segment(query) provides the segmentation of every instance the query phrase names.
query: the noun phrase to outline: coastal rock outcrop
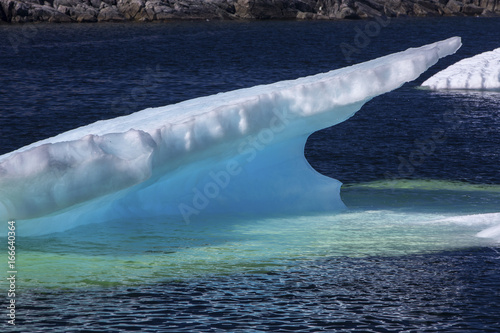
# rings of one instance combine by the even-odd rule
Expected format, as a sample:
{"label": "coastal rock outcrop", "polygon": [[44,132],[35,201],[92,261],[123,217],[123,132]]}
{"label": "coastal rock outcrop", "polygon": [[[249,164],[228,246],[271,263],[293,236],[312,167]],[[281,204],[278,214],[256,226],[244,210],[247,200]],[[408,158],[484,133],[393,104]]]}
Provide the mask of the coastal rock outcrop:
{"label": "coastal rock outcrop", "polygon": [[500,16],[500,0],[374,0],[0,0],[0,22],[14,23],[37,22],[71,22],[138,21],[218,19],[344,19],[361,19],[379,16],[395,17],[400,16]]}

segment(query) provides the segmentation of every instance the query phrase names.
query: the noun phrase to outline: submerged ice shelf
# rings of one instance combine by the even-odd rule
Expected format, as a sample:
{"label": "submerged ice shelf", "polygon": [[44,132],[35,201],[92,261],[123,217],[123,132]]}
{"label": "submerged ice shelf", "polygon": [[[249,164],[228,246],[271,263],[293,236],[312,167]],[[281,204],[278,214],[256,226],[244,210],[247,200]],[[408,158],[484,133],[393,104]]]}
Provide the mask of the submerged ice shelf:
{"label": "submerged ice shelf", "polygon": [[492,51],[485,52],[469,58],[464,59],[439,72],[422,83],[422,87],[427,87],[433,90],[449,89],[464,90],[500,90],[500,47]]}
{"label": "submerged ice shelf", "polygon": [[[22,258],[19,262],[21,288],[41,290],[45,288],[78,288],[87,291],[95,287],[160,283],[218,275],[267,272],[281,269],[325,257],[353,257],[400,256],[471,248],[497,246],[491,238],[494,226],[500,224],[500,213],[496,213],[500,196],[500,185],[477,185],[444,181],[409,180],[400,182],[382,181],[352,185],[342,189],[342,197],[350,209],[338,212],[308,215],[267,216],[246,218],[230,216],[207,216],[188,225],[171,216],[152,218],[125,218],[98,224],[77,227],[62,233],[22,238]],[[477,233],[488,238],[473,237]],[[487,236],[481,232],[489,229]]]}
{"label": "submerged ice shelf", "polygon": [[66,230],[81,224],[110,220],[122,217],[175,216],[188,221],[204,213],[300,213],[338,210],[344,207],[339,195],[340,182],[316,173],[304,158],[304,146],[308,136],[315,131],[337,124],[349,118],[373,97],[391,91],[416,78],[443,57],[455,52],[461,45],[460,38],[454,37],[446,40],[394,54],[356,65],[313,76],[203,97],[164,107],[148,109],[126,116],[91,124],[30,145],[0,157],[0,220],[16,219],[21,233],[34,235]]}

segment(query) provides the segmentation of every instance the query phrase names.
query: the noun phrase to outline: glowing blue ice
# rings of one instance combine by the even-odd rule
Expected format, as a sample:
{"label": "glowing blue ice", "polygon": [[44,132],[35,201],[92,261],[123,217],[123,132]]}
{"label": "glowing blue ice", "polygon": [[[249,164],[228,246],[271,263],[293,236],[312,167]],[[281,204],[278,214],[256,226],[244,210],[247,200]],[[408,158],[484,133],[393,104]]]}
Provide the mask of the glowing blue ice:
{"label": "glowing blue ice", "polygon": [[305,159],[303,149],[308,136],[315,131],[345,121],[373,97],[395,89],[419,76],[442,57],[454,53],[461,45],[460,38],[454,37],[443,41],[383,57],[367,62],[318,75],[199,98],[169,106],[144,110],[130,115],[85,126],[33,144],[0,157],[0,220],[15,219],[26,234],[37,234],[65,230],[80,224],[103,221],[123,217],[172,215],[188,221],[202,214],[223,213],[299,213],[340,210],[344,207],[339,195],[340,182],[321,175],[312,169]]}

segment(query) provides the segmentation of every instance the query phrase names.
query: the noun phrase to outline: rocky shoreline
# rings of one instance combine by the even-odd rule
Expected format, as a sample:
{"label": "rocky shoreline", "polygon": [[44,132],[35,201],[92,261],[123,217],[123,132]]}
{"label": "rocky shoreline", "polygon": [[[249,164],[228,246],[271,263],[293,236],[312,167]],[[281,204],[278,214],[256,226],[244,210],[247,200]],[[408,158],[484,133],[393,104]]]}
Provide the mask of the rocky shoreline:
{"label": "rocky shoreline", "polygon": [[361,19],[382,16],[392,17],[407,16],[473,16],[500,17],[500,0],[391,0],[387,1],[379,0],[0,0],[0,23],[55,22],[86,22],[143,21],[194,20],[229,20],[252,19],[300,19],[304,20],[323,19],[331,20],[348,19]]}

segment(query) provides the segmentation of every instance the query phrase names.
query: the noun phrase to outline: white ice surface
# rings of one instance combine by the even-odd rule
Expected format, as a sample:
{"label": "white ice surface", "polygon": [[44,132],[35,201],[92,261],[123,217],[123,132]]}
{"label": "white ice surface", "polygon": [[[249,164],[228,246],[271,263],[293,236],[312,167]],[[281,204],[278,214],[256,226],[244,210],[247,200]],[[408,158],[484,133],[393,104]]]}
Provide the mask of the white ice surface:
{"label": "white ice surface", "polygon": [[500,90],[500,47],[492,51],[482,53],[472,57],[464,59],[439,72],[422,83],[422,87],[427,87],[433,90],[447,89],[450,90],[454,89],[459,90]]}
{"label": "white ice surface", "polygon": [[500,224],[497,225],[492,227],[491,227],[481,231],[482,232],[477,233],[477,237],[485,238],[489,238],[494,239],[499,242],[500,242]]}
{"label": "white ice surface", "polygon": [[500,212],[495,213],[486,213],[478,214],[462,215],[450,217],[442,219],[428,221],[425,223],[438,224],[454,224],[467,226],[476,227],[486,228],[476,234],[477,237],[484,238],[490,238],[500,242]]}
{"label": "white ice surface", "polygon": [[453,53],[461,46],[460,38],[455,37],[446,40],[394,54],[356,65],[313,76],[198,98],[173,105],[145,110],[126,116],[91,124],[30,145],[0,157],[0,220],[16,219],[27,234],[38,234],[65,230],[80,224],[115,219],[121,217],[174,215],[186,221],[206,213],[290,213],[337,210],[344,207],[339,195],[340,182],[316,173],[305,160],[303,149],[308,136],[316,131],[345,121],[373,97],[391,91],[416,78],[443,57]]}

